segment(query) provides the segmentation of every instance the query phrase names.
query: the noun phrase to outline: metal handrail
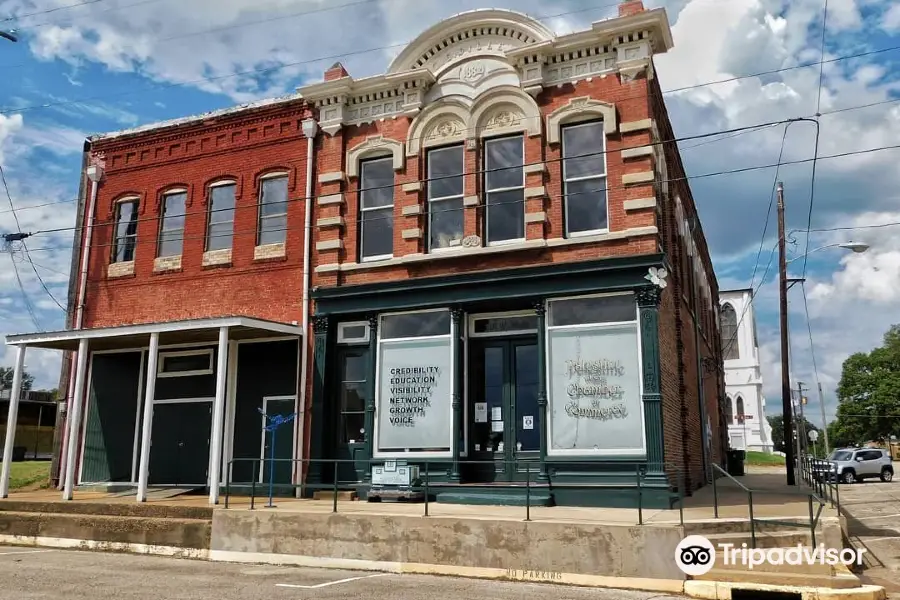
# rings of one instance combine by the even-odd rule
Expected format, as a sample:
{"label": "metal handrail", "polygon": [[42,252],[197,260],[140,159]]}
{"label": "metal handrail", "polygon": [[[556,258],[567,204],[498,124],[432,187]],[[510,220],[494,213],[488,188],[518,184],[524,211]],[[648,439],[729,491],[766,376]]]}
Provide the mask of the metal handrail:
{"label": "metal handrail", "polygon": [[[332,512],[338,512],[338,495],[340,488],[373,489],[372,481],[339,481],[339,465],[344,464],[359,465],[364,462],[368,467],[382,463],[385,459],[305,459],[235,458],[228,460],[225,472],[225,509],[229,508],[232,491],[237,485],[250,487],[250,510],[255,509],[255,498],[259,475],[267,463],[299,463],[308,465],[333,463],[332,483],[311,483],[307,481],[288,484],[276,484],[280,489],[289,488],[300,491],[302,496],[308,490],[332,490]],[[637,491],[638,526],[644,524],[643,510],[645,481],[648,468],[658,467],[662,473],[668,468],[677,471],[677,489],[673,490],[669,475],[666,476],[666,489],[670,499],[673,493],[677,493],[679,512],[679,524],[684,525],[684,472],[681,467],[670,463],[654,464],[611,461],[553,461],[554,465],[560,467],[587,466],[597,467],[603,465],[615,467],[617,475],[623,477],[616,486],[626,486],[630,467],[634,466],[634,486]],[[468,488],[509,489],[525,489],[525,521],[531,521],[532,488],[544,489],[551,485],[556,488],[577,487],[585,484],[576,482],[552,481],[548,478],[543,480],[532,476],[541,473],[536,461],[520,460],[459,460],[456,465],[480,465],[515,464],[518,472],[525,477],[525,481],[519,481],[466,484]],[[417,485],[410,485],[411,490],[424,492],[424,516],[429,516],[430,488],[452,486],[453,482],[432,482],[428,468],[436,462],[432,460],[411,461],[420,466],[420,474]],[[246,483],[236,483],[233,479],[233,468],[237,463],[251,463],[252,479]],[[443,474],[448,461],[440,461]],[[268,507],[274,507],[270,494]]]}
{"label": "metal handrail", "polygon": [[[719,519],[717,480],[715,473],[719,472],[730,480],[747,493],[748,499],[749,520],[750,524],[752,548],[756,549],[756,520],[754,516],[753,499],[753,493],[772,493],[768,490],[753,490],[736,479],[718,465],[712,464],[713,474],[714,516]],[[817,545],[815,531],[826,502],[815,491],[800,491],[788,490],[777,492],[781,495],[793,495],[805,497],[808,503],[810,533],[813,546]],[[768,519],[765,522],[778,524],[795,525],[791,522]],[[813,500],[818,501],[818,510],[814,515]]]}

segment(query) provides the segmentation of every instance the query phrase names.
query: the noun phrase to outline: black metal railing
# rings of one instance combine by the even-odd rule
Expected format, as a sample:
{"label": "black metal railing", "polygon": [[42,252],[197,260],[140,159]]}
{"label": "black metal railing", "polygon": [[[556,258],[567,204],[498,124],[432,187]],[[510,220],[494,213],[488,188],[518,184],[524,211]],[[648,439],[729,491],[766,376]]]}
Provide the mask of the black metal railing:
{"label": "black metal railing", "polygon": [[839,474],[832,468],[832,464],[826,460],[817,458],[807,454],[801,454],[798,461],[798,467],[802,480],[808,485],[815,490],[818,495],[828,501],[832,508],[837,511],[839,517],[842,513],[840,499]]}
{"label": "black metal railing", "polygon": [[733,483],[747,495],[747,500],[752,548],[756,549],[757,533],[757,528],[760,523],[793,527],[801,526],[797,522],[767,518],[763,519],[757,519],[754,514],[754,495],[758,496],[764,494],[792,495],[806,498],[808,510],[810,536],[812,545],[816,547],[816,529],[826,502],[815,491],[771,490],[754,490],[740,482],[718,465],[713,464],[713,475],[712,480],[714,504],[714,518],[719,519],[719,493],[718,475],[722,475]]}
{"label": "black metal railing", "polygon": [[[635,489],[639,526],[644,524],[645,494],[656,493],[670,508],[677,503],[680,525],[684,525],[685,474],[680,466],[668,464],[586,461],[552,461],[543,471],[537,461],[460,460],[455,463],[457,469],[478,468],[496,469],[500,465],[506,470],[512,465],[512,472],[519,478],[512,480],[462,484],[451,477],[450,460],[406,460],[404,466],[418,466],[418,476],[407,488],[410,493],[421,493],[423,516],[429,516],[432,496],[440,490],[451,488],[470,490],[524,491],[525,521],[530,521],[535,492],[540,490],[589,489]],[[257,508],[257,497],[267,498],[269,507],[273,506],[275,487],[282,495],[287,489],[304,498],[317,491],[331,491],[333,514],[338,512],[338,500],[342,491],[365,491],[367,495],[378,494],[385,488],[372,483],[369,476],[373,466],[382,466],[387,460],[234,458],[227,463],[223,507],[230,508],[235,490],[249,492],[250,510]],[[292,472],[300,470],[306,474],[301,483],[260,482],[260,473],[269,473],[272,466],[289,463]],[[250,480],[234,481],[235,466],[248,467]],[[355,470],[358,479],[341,479],[342,467]],[[603,471],[599,482],[594,476]]]}

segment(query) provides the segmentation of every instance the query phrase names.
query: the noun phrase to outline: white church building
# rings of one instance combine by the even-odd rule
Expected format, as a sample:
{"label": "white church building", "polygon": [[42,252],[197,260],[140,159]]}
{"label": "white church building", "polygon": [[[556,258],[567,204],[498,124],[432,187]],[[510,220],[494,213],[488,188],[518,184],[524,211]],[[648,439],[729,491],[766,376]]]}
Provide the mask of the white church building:
{"label": "white church building", "polygon": [[730,447],[737,450],[772,451],[772,430],[766,418],[760,362],[754,308],[752,303],[753,289],[720,291],[720,317],[727,400],[726,417]]}

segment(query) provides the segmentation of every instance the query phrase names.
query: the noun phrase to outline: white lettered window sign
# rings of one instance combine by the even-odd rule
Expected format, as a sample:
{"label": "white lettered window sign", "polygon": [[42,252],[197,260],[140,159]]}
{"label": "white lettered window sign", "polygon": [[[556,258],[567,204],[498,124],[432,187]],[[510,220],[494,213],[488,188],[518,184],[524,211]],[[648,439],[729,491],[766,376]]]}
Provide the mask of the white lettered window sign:
{"label": "white lettered window sign", "polygon": [[451,320],[449,310],[430,310],[382,316],[378,334],[378,393],[376,409],[376,456],[414,453],[437,456],[450,456],[452,440],[452,402],[453,384]]}
{"label": "white lettered window sign", "polygon": [[643,455],[645,451],[639,336],[636,301],[632,292],[588,297],[553,300],[549,302],[547,331],[548,337],[548,408],[550,415],[549,455]]}

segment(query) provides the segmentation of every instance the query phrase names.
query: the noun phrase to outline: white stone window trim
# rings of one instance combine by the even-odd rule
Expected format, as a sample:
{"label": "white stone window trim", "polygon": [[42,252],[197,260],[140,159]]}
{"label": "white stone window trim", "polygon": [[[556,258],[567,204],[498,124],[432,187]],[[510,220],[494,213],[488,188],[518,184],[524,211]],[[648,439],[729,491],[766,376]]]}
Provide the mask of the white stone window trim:
{"label": "white stone window trim", "polygon": [[[109,264],[131,263],[135,262],[133,257],[130,261],[117,261],[116,258],[119,244],[119,240],[126,240],[133,237],[134,243],[134,248],[133,253],[136,252],[137,238],[137,231],[133,234],[128,234],[121,236],[118,235],[118,229],[120,221],[120,215],[119,211],[120,205],[131,203],[135,204],[135,216],[140,210],[140,197],[137,195],[130,195],[117,199],[114,203],[113,213],[114,219],[113,242],[111,255]],[[138,216],[135,221],[139,221]]]}
{"label": "white stone window trim", "polygon": [[[639,459],[646,456],[647,446],[645,423],[646,419],[643,397],[644,393],[643,372],[643,353],[640,321],[636,295],[631,291],[624,291],[556,297],[545,300],[545,337],[547,341],[547,355],[544,366],[547,385],[551,386],[552,362],[550,336],[551,331],[571,331],[621,328],[625,326],[634,326],[637,343],[638,371],[636,379],[638,383],[638,394],[640,406],[641,440],[641,449],[553,449],[552,444],[552,410],[548,405],[546,426],[547,436],[547,456],[627,456]],[[626,321],[550,326],[552,302],[589,298],[631,295],[635,300],[635,319]]]}
{"label": "white stone window trim", "polygon": [[[213,349],[209,349],[178,351],[160,351],[159,356],[157,370],[157,378],[183,377],[187,376],[208,375],[214,373],[213,364]],[[166,358],[173,357],[196,356],[208,355],[208,368],[188,371],[165,371]]]}
{"label": "white stone window trim", "polygon": [[[603,174],[572,178],[568,178],[566,171],[567,160],[564,141],[561,145],[562,169],[565,231],[564,235],[568,238],[585,237],[610,232],[608,184],[608,168],[606,139],[601,138],[602,146],[601,150],[603,161]],[[597,190],[603,189],[606,197],[606,227],[576,232],[569,232],[570,219],[568,217],[569,212],[568,203],[569,199],[568,190],[568,182],[574,182],[591,181],[597,180]],[[566,123],[559,128],[560,134],[564,128],[573,128],[589,126],[601,122],[605,125],[605,121],[593,120],[570,122]]]}
{"label": "white stone window trim", "polygon": [[[395,200],[392,195],[392,203],[389,205],[370,208],[363,208],[362,196],[366,186],[360,174],[359,176],[360,190],[358,193],[358,208],[359,214],[358,239],[358,254],[360,262],[367,263],[388,260],[393,258],[393,252],[379,255],[367,256],[363,255],[364,249],[363,239],[365,232],[365,223],[362,217],[364,212],[377,211],[386,211],[390,208],[391,219],[393,223],[394,217]],[[367,156],[366,161],[375,162],[391,158],[383,155],[378,156]],[[396,155],[392,159],[396,165]],[[360,164],[361,161],[352,164]]]}
{"label": "white stone window trim", "polygon": [[403,169],[404,161],[403,142],[379,136],[368,136],[366,140],[348,150],[347,155],[347,176],[353,178],[359,177],[361,172],[360,163],[364,160],[391,156],[393,161],[392,166],[395,171]]}
{"label": "white stone window trim", "polygon": [[[453,144],[482,137],[523,133],[530,137],[541,135],[543,119],[540,109],[533,98],[519,88],[501,86],[479,96],[470,107],[454,101],[435,103],[425,108],[412,122],[407,135],[407,156],[412,157],[418,156],[423,148]],[[515,120],[508,125],[500,125],[502,113],[509,113]],[[438,135],[437,130],[446,124],[446,135]],[[494,118],[499,121],[492,124]]]}
{"label": "white stone window trim", "polygon": [[607,136],[615,134],[618,130],[618,124],[615,105],[597,100],[584,96],[570,99],[568,103],[554,110],[547,118],[547,143],[552,144],[562,143],[562,126],[601,119],[604,124],[604,130]]}

